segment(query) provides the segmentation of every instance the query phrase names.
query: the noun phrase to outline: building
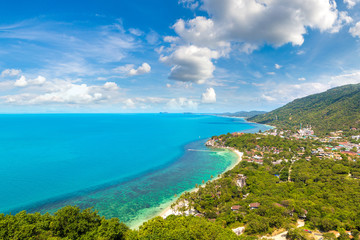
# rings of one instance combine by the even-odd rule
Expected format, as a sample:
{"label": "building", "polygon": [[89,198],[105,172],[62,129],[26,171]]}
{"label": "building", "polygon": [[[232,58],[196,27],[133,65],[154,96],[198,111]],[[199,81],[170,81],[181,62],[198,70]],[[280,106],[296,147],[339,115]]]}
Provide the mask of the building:
{"label": "building", "polygon": [[231,207],[231,210],[233,211],[237,211],[242,207],[240,205],[235,205]]}
{"label": "building", "polygon": [[260,207],[260,203],[251,203],[249,204],[250,210],[257,209]]}

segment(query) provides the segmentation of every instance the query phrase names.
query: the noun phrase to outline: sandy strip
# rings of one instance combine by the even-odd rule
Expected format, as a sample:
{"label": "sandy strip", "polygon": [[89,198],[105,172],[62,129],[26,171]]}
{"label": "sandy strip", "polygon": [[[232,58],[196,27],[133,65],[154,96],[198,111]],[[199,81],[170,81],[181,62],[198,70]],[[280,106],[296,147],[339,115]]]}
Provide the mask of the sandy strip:
{"label": "sandy strip", "polygon": [[[228,147],[223,147],[223,149],[227,149],[233,151],[238,157],[236,162],[235,162],[226,169],[223,173],[224,173],[232,169],[242,161],[243,153],[244,152],[241,152],[236,149]],[[178,215],[182,214],[178,212],[171,208],[171,205],[178,199],[176,199],[171,202],[170,202],[168,207],[163,210],[159,215],[160,216],[164,218],[165,218],[171,215]],[[196,192],[200,189],[198,188],[194,188],[191,190],[186,192]],[[219,178],[218,176],[214,178],[209,181],[213,181]],[[205,182],[204,186],[206,184]],[[215,147],[218,148],[220,147]],[[203,186],[202,184],[201,186]]]}

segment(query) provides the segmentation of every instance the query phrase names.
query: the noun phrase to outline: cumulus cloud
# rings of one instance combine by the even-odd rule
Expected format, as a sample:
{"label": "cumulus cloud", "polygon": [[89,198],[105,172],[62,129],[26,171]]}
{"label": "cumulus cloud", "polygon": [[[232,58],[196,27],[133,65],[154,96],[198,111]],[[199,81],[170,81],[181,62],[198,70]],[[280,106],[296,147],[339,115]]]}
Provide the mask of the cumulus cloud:
{"label": "cumulus cloud", "polygon": [[287,43],[291,43],[294,45],[302,45],[304,40],[303,35],[307,33],[306,28],[308,27],[322,31],[334,31],[340,15],[336,7],[336,2],[327,0],[310,0],[306,1],[300,0],[265,0],[261,1],[253,0],[203,0],[202,9],[208,12],[211,18],[197,17],[186,22],[181,19],[174,25],[175,32],[187,42],[204,46],[222,46],[227,44],[232,41],[252,43],[257,45],[265,43],[271,44],[275,46],[280,46]]}
{"label": "cumulus cloud", "polygon": [[144,63],[136,69],[130,69],[128,73],[128,75],[132,76],[145,74],[150,72],[151,71],[151,67],[148,63]]}
{"label": "cumulus cloud", "polygon": [[205,82],[208,79],[213,77],[213,71],[216,69],[211,60],[216,59],[220,57],[220,55],[217,51],[213,51],[208,48],[204,48],[198,47],[192,45],[190,46],[181,46],[174,51],[171,55],[167,56],[161,56],[159,60],[172,66],[170,76],[169,74],[169,79],[182,81],[185,82],[193,82],[201,84]]}
{"label": "cumulus cloud", "polygon": [[20,78],[15,81],[14,86],[19,87],[24,87],[28,85],[28,83],[25,76],[21,76]]}
{"label": "cumulus cloud", "polygon": [[282,68],[282,66],[278,64],[275,64],[275,68],[278,69]]}
{"label": "cumulus cloud", "polygon": [[21,70],[17,69],[6,69],[2,71],[1,76],[1,77],[12,76],[18,76],[21,72]]}
{"label": "cumulus cloud", "polygon": [[20,78],[15,81],[14,86],[19,87],[24,87],[34,85],[42,85],[46,82],[46,78],[42,76],[38,76],[37,78],[33,79],[27,80],[25,76],[22,75]]}
{"label": "cumulus cloud", "polygon": [[223,47],[228,48],[230,45],[230,43],[226,41],[222,35],[221,28],[218,29],[215,22],[211,19],[206,18],[201,16],[195,18],[188,21],[184,21],[183,19],[179,19],[173,26],[176,33],[184,40],[188,43],[194,44],[194,45],[202,47],[207,47],[214,48]]}
{"label": "cumulus cloud", "polygon": [[137,68],[136,69],[134,64],[125,64],[127,65],[117,67],[113,69],[114,72],[127,75],[128,76],[132,76],[145,74],[150,72],[151,70],[151,66],[147,63],[143,63],[142,65]]}
{"label": "cumulus cloud", "polygon": [[205,93],[202,94],[201,99],[202,103],[207,103],[205,104],[214,103],[216,102],[216,94],[214,89],[212,88],[207,88]]}
{"label": "cumulus cloud", "polygon": [[300,81],[305,81],[307,79],[303,77],[302,77],[297,79]]}
{"label": "cumulus cloud", "polygon": [[114,82],[106,82],[104,85],[104,89],[109,90],[117,90],[119,89],[118,85]]}
{"label": "cumulus cloud", "polygon": [[[222,57],[228,56],[231,50],[235,48],[246,53],[250,53],[265,44],[269,44],[277,47],[289,43],[298,46],[302,46],[308,28],[334,33],[339,31],[343,25],[348,24],[353,20],[344,12],[338,12],[335,0],[260,0],[180,0],[179,2],[187,7],[192,4],[199,3],[202,10],[207,12],[209,17],[199,16],[189,20],[179,19],[172,27],[178,36],[168,36],[163,39],[171,44],[170,50],[174,52],[168,56],[159,59],[172,67],[169,78],[175,80],[203,83],[212,76],[214,69],[213,60]],[[278,69],[282,66],[277,64],[274,68]]]}
{"label": "cumulus cloud", "polygon": [[356,26],[351,27],[349,30],[350,34],[354,37],[360,37],[360,22],[358,22],[354,25]]}

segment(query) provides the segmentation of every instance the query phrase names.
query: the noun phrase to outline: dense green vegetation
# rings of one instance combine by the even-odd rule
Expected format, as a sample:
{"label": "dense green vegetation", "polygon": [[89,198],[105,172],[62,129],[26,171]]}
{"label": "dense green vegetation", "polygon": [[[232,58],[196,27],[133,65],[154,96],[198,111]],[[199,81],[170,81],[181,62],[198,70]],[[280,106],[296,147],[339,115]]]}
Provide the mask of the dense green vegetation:
{"label": "dense green vegetation", "polygon": [[[242,162],[232,170],[225,173],[222,178],[208,183],[197,192],[184,194],[179,201],[188,201],[190,207],[203,214],[205,218],[214,219],[220,226],[233,228],[237,226],[246,225],[245,233],[249,235],[259,235],[270,233],[279,228],[289,228],[294,225],[299,217],[306,215],[306,223],[309,228],[324,231],[344,229],[351,231],[360,229],[360,181],[349,176],[353,169],[360,170],[360,163],[346,160],[338,161],[331,159],[319,159],[313,156],[309,161],[305,160],[305,155],[292,162],[283,162],[277,166],[265,161],[263,166],[255,163]],[[304,147],[305,152],[315,146],[309,141],[293,141],[278,137],[247,134],[240,137],[232,137],[225,135],[221,137],[228,146],[233,146],[242,150],[251,148],[256,145],[261,147],[276,146],[283,149],[283,156],[295,156],[295,149]],[[247,186],[241,189],[235,184],[239,173],[247,177]],[[286,177],[281,180],[274,174],[280,174],[281,179],[281,171],[287,171],[290,176],[290,182]],[[251,210],[248,204],[257,202],[261,204],[259,208]],[[237,212],[230,209],[235,205],[241,206]],[[250,194],[244,199],[245,194]]]}
{"label": "dense green vegetation", "polygon": [[128,239],[171,239],[175,240],[192,239],[206,240],[217,239],[225,240],[238,239],[238,238],[231,230],[223,228],[204,219],[192,216],[188,217],[182,216],[176,216],[172,215],[165,219],[157,217],[143,224],[138,231],[133,231],[128,235]]}
{"label": "dense green vegetation", "polygon": [[0,215],[0,239],[4,240],[47,239],[57,240],[60,239],[67,239],[76,240],[80,239],[113,240],[120,240],[124,239],[131,240],[154,239],[215,239],[237,239],[237,237],[230,229],[225,229],[206,220],[194,217],[171,216],[164,220],[160,217],[155,218],[143,224],[139,230],[130,230],[124,223],[119,223],[119,219],[115,218],[108,220],[100,216],[95,212],[90,209],[81,210],[77,207],[68,206],[59,210],[53,215],[47,214],[41,215],[40,213],[30,214],[23,211],[15,215]]}
{"label": "dense green vegetation", "polygon": [[322,93],[309,96],[299,99],[293,101],[280,108],[265,114],[256,116],[249,119],[250,121],[277,126],[278,128],[291,129],[299,128],[301,123],[304,126],[308,124],[312,126],[318,136],[319,135],[327,134],[331,131],[348,129],[352,127],[360,128],[360,84],[353,85],[348,85],[334,88]]}
{"label": "dense green vegetation", "polygon": [[53,215],[48,214],[42,215],[40,213],[30,214],[23,211],[15,215],[0,215],[0,239],[17,239],[21,240],[26,239],[98,239],[114,239],[118,240],[125,239],[125,234],[128,230],[128,227],[115,218],[107,220],[103,217],[101,217],[95,212],[90,209],[82,210],[76,207],[67,206],[59,210]]}

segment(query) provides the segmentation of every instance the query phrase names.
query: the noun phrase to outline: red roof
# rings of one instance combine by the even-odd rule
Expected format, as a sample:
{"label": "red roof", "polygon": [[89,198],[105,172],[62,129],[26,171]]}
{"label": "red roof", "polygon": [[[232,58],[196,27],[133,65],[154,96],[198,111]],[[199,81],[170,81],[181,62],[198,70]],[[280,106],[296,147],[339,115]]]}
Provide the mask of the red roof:
{"label": "red roof", "polygon": [[250,205],[248,205],[252,208],[256,208],[260,207],[260,203],[250,203]]}
{"label": "red roof", "polygon": [[242,207],[239,205],[235,205],[231,207],[231,210],[238,210]]}

